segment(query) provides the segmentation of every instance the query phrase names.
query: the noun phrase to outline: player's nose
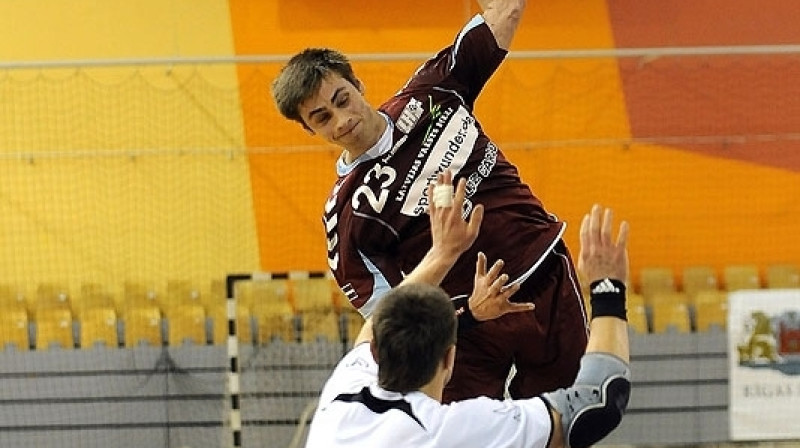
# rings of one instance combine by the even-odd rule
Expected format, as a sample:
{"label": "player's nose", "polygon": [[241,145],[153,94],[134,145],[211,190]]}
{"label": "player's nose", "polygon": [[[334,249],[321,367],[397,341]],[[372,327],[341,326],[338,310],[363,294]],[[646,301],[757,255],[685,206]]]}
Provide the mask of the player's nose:
{"label": "player's nose", "polygon": [[354,123],[353,117],[348,114],[340,113],[335,116],[336,135],[340,138],[351,131]]}

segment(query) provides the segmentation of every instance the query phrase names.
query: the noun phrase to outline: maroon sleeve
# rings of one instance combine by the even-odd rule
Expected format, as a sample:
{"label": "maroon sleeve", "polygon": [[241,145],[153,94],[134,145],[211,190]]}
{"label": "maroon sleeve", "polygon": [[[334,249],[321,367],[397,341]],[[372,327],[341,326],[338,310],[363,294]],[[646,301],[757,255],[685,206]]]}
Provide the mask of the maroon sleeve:
{"label": "maroon sleeve", "polygon": [[471,109],[476,99],[485,85],[507,55],[507,51],[499,47],[490,29],[480,16],[476,16],[459,33],[451,45],[443,49],[435,56],[424,63],[405,87],[404,91],[410,92],[429,89],[433,87],[452,90],[460,96],[466,106]]}

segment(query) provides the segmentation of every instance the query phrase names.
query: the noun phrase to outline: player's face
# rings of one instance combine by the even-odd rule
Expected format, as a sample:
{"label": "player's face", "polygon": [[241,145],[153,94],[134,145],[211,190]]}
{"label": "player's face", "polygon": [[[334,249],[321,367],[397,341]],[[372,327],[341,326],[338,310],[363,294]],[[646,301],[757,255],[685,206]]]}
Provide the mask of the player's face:
{"label": "player's face", "polygon": [[367,103],[359,89],[347,80],[336,74],[332,74],[324,79],[317,93],[299,105],[300,114],[309,129],[327,140],[359,155],[367,150],[376,143],[383,130],[380,123],[381,119],[377,112]]}

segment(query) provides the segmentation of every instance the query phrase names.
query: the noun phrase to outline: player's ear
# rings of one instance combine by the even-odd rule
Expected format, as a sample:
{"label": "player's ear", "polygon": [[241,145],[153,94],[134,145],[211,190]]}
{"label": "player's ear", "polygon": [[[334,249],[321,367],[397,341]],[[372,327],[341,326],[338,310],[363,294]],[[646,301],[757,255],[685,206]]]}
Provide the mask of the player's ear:
{"label": "player's ear", "polygon": [[454,367],[456,352],[456,344],[452,344],[446,351],[442,360],[442,365],[443,369],[448,373],[446,377],[448,381],[453,371]]}
{"label": "player's ear", "polygon": [[377,365],[378,361],[378,349],[374,339],[371,339],[369,342],[370,346],[370,350],[373,358]]}

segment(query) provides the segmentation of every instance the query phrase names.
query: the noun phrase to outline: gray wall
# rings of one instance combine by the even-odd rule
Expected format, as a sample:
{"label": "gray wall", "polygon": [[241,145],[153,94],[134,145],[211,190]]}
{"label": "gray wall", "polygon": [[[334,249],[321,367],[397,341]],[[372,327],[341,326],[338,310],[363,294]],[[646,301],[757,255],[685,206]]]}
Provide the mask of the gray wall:
{"label": "gray wall", "polygon": [[[86,350],[0,351],[0,446],[73,447],[225,447],[231,440],[226,424],[230,402],[226,395],[227,356],[225,346],[184,346],[180,347],[96,348]],[[729,441],[727,338],[722,330],[703,333],[681,334],[631,334],[633,390],[629,408],[622,425],[603,443],[608,444],[670,445]],[[264,346],[243,345],[240,353],[241,377],[242,442],[244,447],[288,447],[294,436],[300,415],[312,404],[330,371],[346,348],[340,343],[320,342],[303,344],[275,343]]]}

